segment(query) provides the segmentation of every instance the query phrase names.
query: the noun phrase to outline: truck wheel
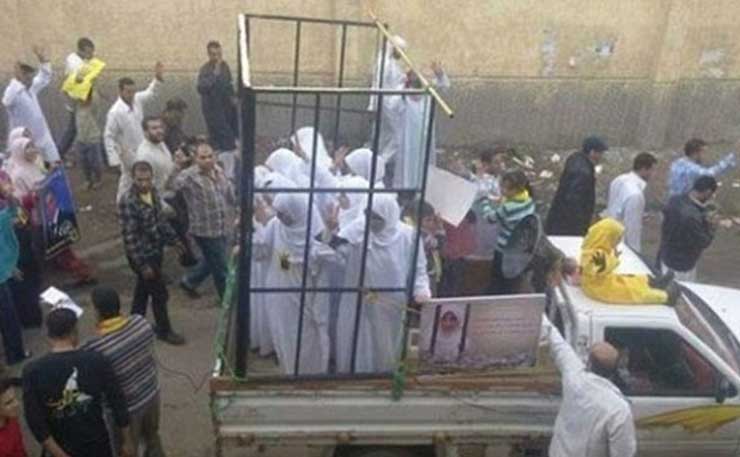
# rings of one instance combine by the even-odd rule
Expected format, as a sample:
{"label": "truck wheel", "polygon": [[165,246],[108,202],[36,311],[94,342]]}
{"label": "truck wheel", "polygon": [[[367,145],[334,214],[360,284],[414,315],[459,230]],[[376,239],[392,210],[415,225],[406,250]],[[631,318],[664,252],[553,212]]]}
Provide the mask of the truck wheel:
{"label": "truck wheel", "polygon": [[431,448],[419,447],[404,447],[382,446],[351,446],[340,449],[338,447],[335,457],[419,457],[434,456],[433,452]]}

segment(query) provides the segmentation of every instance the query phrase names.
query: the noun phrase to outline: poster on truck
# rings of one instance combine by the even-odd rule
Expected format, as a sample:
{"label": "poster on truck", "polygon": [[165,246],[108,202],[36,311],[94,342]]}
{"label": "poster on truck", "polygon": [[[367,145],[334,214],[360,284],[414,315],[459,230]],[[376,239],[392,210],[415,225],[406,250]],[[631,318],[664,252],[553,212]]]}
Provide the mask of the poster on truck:
{"label": "poster on truck", "polygon": [[535,365],[542,316],[545,308],[545,296],[541,294],[529,295],[466,297],[433,300],[423,305],[421,314],[419,358],[422,370],[439,371],[449,369],[475,369],[527,367]]}
{"label": "poster on truck", "polygon": [[52,170],[44,180],[37,194],[37,203],[42,222],[45,258],[50,259],[70,245],[79,240],[80,234],[76,218],[74,201],[63,168],[59,167]]}

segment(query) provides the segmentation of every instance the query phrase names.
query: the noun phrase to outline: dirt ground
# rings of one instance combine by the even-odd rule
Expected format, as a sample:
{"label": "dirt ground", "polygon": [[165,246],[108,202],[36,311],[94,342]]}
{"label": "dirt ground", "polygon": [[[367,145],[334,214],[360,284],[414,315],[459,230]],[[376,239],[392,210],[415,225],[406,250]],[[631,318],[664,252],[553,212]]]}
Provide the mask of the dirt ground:
{"label": "dirt ground", "polygon": [[[186,297],[175,284],[183,270],[170,255],[168,262],[168,274],[173,282],[170,287],[170,310],[173,326],[187,338],[187,346],[173,347],[158,342],[156,348],[160,369],[163,405],[161,428],[163,441],[170,456],[201,457],[213,455],[213,439],[206,380],[214,361],[212,344],[216,326],[215,293],[210,282],[202,299],[196,301]],[[114,198],[118,175],[112,172],[106,174],[104,186],[96,191],[86,191],[80,184],[81,180],[79,167],[69,172],[77,200],[82,238],[75,250],[94,266],[100,283],[113,286],[121,293],[125,309],[129,306],[133,283],[133,277],[124,258],[115,211]],[[740,287],[740,280],[736,266],[740,243],[740,227],[735,223],[728,228],[720,229],[713,244],[704,254],[699,267],[700,281],[729,286]],[[646,255],[651,256],[655,253],[659,239],[660,218],[658,212],[668,162],[672,157],[671,151],[660,151],[661,167],[650,187],[649,213],[646,217],[644,239]],[[547,200],[553,194],[560,168],[568,151],[546,151],[538,153],[528,152],[537,157],[533,176],[540,199]],[[621,149],[609,157],[599,180],[600,195],[603,200],[609,178],[630,168],[631,158],[637,151]],[[738,176],[737,172],[723,180],[725,184],[720,191],[724,219],[734,215],[740,188],[731,185]],[[81,323],[83,339],[94,332],[94,316],[88,302],[89,288],[75,291],[71,294],[86,310]],[[47,351],[42,331],[26,332],[27,345],[36,355]],[[47,276],[48,284],[60,285],[68,281],[63,273],[57,272]],[[38,455],[38,445],[27,435],[27,445],[31,455]],[[553,177],[540,178],[544,170],[553,171]],[[563,157],[558,164],[551,157],[556,153]],[[448,160],[459,153],[446,154]],[[291,451],[291,455],[302,455]]]}

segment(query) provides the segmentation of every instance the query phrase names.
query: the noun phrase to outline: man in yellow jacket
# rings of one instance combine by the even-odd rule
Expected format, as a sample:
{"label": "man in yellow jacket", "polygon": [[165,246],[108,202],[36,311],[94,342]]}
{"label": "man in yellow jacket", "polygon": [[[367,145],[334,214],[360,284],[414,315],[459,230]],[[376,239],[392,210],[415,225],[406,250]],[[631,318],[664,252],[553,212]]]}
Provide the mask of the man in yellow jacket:
{"label": "man in yellow jacket", "polygon": [[653,278],[647,275],[637,275],[619,274],[615,272],[620,263],[619,254],[616,248],[624,235],[624,227],[614,219],[605,218],[590,227],[583,241],[581,249],[581,285],[586,295],[594,299],[608,303],[617,304],[666,304],[673,305],[679,294],[679,289],[672,282],[672,276]]}

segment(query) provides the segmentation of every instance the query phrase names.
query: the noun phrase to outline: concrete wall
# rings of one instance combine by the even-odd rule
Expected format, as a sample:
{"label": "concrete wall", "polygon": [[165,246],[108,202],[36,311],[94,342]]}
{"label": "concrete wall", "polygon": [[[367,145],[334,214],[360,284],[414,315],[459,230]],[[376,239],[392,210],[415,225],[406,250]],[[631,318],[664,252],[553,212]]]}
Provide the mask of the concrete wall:
{"label": "concrete wall", "polygon": [[[431,60],[442,60],[452,78],[454,87],[445,95],[457,112],[455,119],[439,121],[440,144],[468,144],[483,141],[505,141],[555,147],[574,147],[584,135],[597,131],[614,143],[653,146],[681,143],[694,134],[717,142],[740,137],[737,104],[740,91],[740,32],[735,19],[740,16],[740,2],[733,0],[428,0],[193,0],[97,0],[93,3],[81,0],[5,0],[5,14],[0,20],[4,46],[0,50],[0,84],[5,84],[15,59],[31,60],[30,45],[37,42],[50,48],[57,69],[80,35],[93,37],[101,57],[109,63],[101,88],[115,98],[115,79],[128,74],[144,84],[155,60],[163,60],[168,70],[166,96],[178,94],[192,105],[188,120],[192,130],[203,130],[193,76],[205,57],[204,43],[213,38],[223,42],[227,59],[235,70],[236,15],[240,12],[265,13],[366,20],[365,7],[370,7],[410,43],[409,55],[425,68]],[[256,82],[267,84],[290,80],[293,57],[293,29],[285,25],[254,24],[252,48]],[[301,63],[303,83],[331,84],[337,75],[339,32],[307,24],[302,29]],[[346,76],[352,84],[367,84],[374,56],[375,32],[351,30],[348,39]],[[42,99],[55,133],[59,134],[65,120],[60,98],[53,87]],[[358,135],[368,122],[357,114],[345,127]],[[286,112],[265,118],[272,132],[286,129],[275,124],[286,119]],[[347,103],[361,108],[365,101],[353,100]],[[5,129],[4,114],[0,115],[0,133]],[[323,126],[333,125],[333,120],[321,118]]]}

